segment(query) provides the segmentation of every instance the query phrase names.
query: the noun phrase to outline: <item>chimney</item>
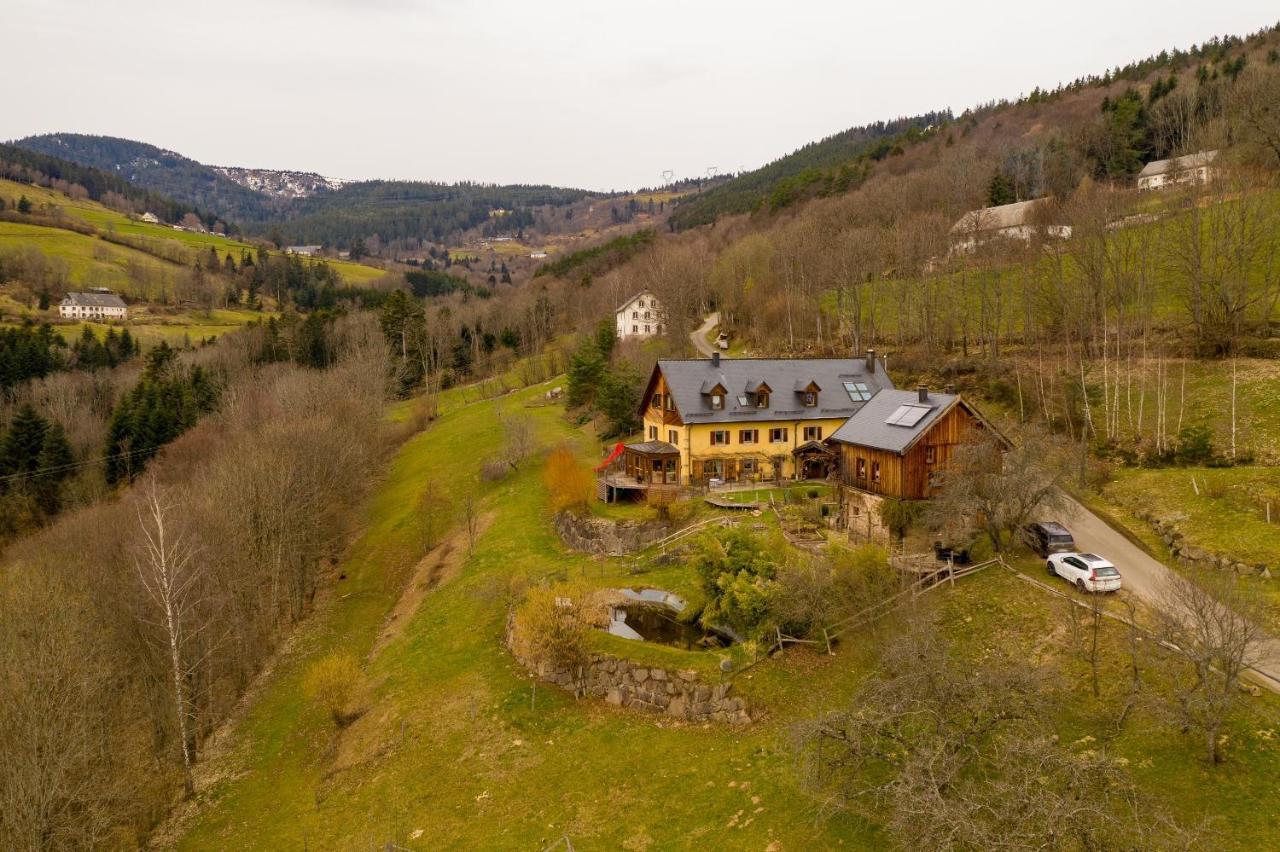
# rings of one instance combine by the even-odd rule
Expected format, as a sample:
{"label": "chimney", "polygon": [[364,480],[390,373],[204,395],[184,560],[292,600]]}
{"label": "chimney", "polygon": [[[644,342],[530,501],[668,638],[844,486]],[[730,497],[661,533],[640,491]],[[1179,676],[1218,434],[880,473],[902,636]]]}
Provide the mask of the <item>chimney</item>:
{"label": "chimney", "polygon": [[918,400],[921,403],[925,403],[929,402],[928,389],[926,385],[921,384],[917,386]]}
{"label": "chimney", "polygon": [[711,358],[711,365],[715,368],[720,368],[720,353],[717,351],[713,351]]}
{"label": "chimney", "polygon": [[876,367],[875,350],[870,348],[866,350],[865,370],[869,374],[875,373]]}

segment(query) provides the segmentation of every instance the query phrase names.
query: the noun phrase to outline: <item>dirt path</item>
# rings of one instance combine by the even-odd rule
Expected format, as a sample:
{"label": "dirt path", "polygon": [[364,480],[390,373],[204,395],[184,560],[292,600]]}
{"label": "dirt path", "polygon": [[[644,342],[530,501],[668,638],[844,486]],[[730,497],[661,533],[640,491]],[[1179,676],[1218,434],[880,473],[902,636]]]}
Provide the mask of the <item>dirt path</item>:
{"label": "dirt path", "polygon": [[[1121,571],[1124,587],[1149,605],[1156,604],[1170,578],[1181,578],[1179,574],[1156,559],[1079,502],[1072,500],[1073,513],[1064,520],[1072,532],[1079,550],[1097,553],[1113,562]],[[1258,680],[1273,691],[1280,693],[1280,641],[1269,637],[1255,643],[1252,656]]]}
{"label": "dirt path", "polygon": [[707,333],[713,328],[719,324],[719,312],[711,312],[704,320],[701,326],[690,334],[690,340],[695,349],[702,355],[710,358],[716,350],[712,344],[707,339]]}
{"label": "dirt path", "polygon": [[[433,589],[455,578],[460,572],[467,555],[468,544],[466,531],[464,526],[446,536],[440,543],[426,554],[414,569],[402,595],[385,619],[382,629],[369,654],[370,659],[375,658],[385,646],[402,633],[423,599]],[[492,511],[478,517],[476,536],[482,535],[492,523],[496,515]]]}

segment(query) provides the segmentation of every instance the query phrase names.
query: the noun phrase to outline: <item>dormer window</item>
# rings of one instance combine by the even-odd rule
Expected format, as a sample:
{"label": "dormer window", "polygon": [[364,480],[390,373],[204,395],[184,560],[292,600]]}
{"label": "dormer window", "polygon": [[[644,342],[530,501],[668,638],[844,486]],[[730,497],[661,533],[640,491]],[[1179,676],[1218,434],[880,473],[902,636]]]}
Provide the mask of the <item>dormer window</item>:
{"label": "dormer window", "polygon": [[767,409],[769,406],[769,396],[768,392],[758,392],[756,396],[756,407],[760,409]]}
{"label": "dormer window", "polygon": [[723,410],[725,397],[720,393],[714,393],[710,395],[711,407],[714,410]]}
{"label": "dormer window", "polygon": [[794,389],[804,407],[812,408],[816,406],[818,401],[818,395],[821,389],[816,382],[811,380],[806,382],[801,380],[795,383]]}

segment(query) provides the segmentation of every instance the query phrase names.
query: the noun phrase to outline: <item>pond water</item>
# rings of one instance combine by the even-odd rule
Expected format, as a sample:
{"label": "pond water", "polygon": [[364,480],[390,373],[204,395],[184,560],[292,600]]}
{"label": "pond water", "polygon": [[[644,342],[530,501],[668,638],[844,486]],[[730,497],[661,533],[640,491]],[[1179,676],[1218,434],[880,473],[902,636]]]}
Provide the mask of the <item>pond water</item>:
{"label": "pond water", "polygon": [[626,638],[675,646],[688,650],[725,647],[733,643],[733,637],[722,631],[704,629],[701,625],[683,623],[677,616],[685,607],[685,601],[672,594],[658,589],[619,589],[628,603],[611,607],[608,632]]}

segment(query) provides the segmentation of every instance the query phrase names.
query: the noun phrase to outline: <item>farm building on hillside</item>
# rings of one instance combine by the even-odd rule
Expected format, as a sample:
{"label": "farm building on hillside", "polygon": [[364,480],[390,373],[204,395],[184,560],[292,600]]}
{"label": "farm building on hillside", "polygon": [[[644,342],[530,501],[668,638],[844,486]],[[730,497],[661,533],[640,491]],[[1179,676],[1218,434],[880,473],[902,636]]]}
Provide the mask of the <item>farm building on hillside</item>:
{"label": "farm building on hillside", "polygon": [[[864,359],[722,359],[717,352],[711,359],[658,360],[641,401],[645,444],[663,444],[646,448],[627,468],[633,470],[647,462],[646,475],[661,470],[664,484],[708,485],[724,482],[781,480],[791,478],[826,478],[834,468],[835,453],[824,441],[877,393],[894,385],[871,350]],[[650,456],[660,456],[661,469]]]}
{"label": "farm building on hillside", "polygon": [[965,442],[974,430],[988,430],[1004,443],[1008,443],[974,408],[949,388],[944,393],[930,393],[923,385],[914,391],[886,389],[876,394],[832,435],[830,441],[839,455],[842,519],[851,535],[887,542],[888,532],[878,509],[883,499],[928,500],[942,485],[942,473],[957,446]]}
{"label": "farm building on hillside", "polygon": [[953,251],[966,253],[974,251],[980,244],[996,238],[1013,239],[1029,241],[1036,235],[1066,239],[1071,237],[1071,226],[1052,223],[1052,204],[1050,199],[1042,198],[969,211],[956,222],[951,229]]}
{"label": "farm building on hillside", "polygon": [[616,333],[619,340],[634,339],[643,339],[663,332],[665,321],[665,313],[660,303],[652,293],[646,290],[634,296],[616,310]]}
{"label": "farm building on hillside", "polygon": [[1215,150],[1198,152],[1180,157],[1154,161],[1147,163],[1137,177],[1137,187],[1141,190],[1157,190],[1173,185],[1192,183],[1204,184],[1214,179],[1217,171],[1213,164],[1217,160],[1219,152]]}
{"label": "farm building on hillside", "polygon": [[148,211],[143,214],[140,218],[141,222],[152,224],[159,224],[160,220],[155,214]]}
{"label": "farm building on hillside", "polygon": [[293,254],[303,256],[311,256],[319,254],[322,250],[322,246],[318,245],[293,245],[291,246],[286,246],[284,250],[286,254]]}
{"label": "farm building on hillside", "polygon": [[66,319],[111,320],[127,320],[127,306],[119,296],[108,291],[96,291],[92,292],[69,292],[59,305],[59,316]]}

